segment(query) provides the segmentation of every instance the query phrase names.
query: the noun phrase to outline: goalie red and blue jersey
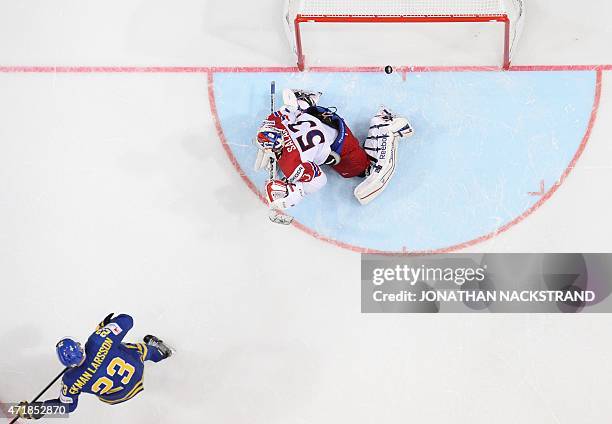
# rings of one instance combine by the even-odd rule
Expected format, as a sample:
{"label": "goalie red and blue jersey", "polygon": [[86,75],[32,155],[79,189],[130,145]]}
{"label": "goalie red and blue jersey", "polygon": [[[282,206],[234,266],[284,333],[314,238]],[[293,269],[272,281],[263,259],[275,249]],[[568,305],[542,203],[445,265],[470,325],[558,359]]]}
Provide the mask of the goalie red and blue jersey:
{"label": "goalie red and blue jersey", "polygon": [[342,118],[330,109],[318,106],[314,106],[305,110],[293,111],[286,107],[269,115],[266,122],[271,122],[277,128],[283,131],[285,135],[285,144],[281,155],[278,161],[279,167],[290,182],[312,182],[322,173],[319,166],[326,163],[332,151],[341,158],[338,164],[334,165],[333,169],[345,178],[350,178],[363,175],[370,163],[368,156]]}
{"label": "goalie red and blue jersey", "polygon": [[77,407],[80,394],[87,393],[94,394],[102,401],[109,404],[118,404],[131,399],[144,390],[143,383],[144,361],[159,362],[166,357],[158,348],[142,343],[123,343],[124,338],[133,326],[133,320],[131,316],[123,314],[112,319],[89,337],[85,345],[85,358],[82,364],[67,371],[62,378],[62,386],[59,398],[46,401],[44,405],[62,405],[68,408],[68,412],[73,412]]}

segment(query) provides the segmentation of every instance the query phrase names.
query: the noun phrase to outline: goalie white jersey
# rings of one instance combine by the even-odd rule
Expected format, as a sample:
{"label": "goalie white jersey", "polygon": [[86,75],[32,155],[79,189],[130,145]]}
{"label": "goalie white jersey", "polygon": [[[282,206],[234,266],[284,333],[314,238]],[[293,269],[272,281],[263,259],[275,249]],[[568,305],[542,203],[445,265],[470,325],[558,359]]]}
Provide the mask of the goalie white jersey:
{"label": "goalie white jersey", "polygon": [[279,118],[289,137],[283,150],[283,154],[279,161],[280,168],[288,179],[298,181],[301,179],[302,175],[293,175],[298,169],[300,164],[308,163],[312,163],[316,165],[323,165],[331,153],[332,149],[332,145],[337,139],[339,134],[336,129],[324,123],[317,117],[305,112],[297,111],[292,111],[288,108],[284,108],[274,114]]}

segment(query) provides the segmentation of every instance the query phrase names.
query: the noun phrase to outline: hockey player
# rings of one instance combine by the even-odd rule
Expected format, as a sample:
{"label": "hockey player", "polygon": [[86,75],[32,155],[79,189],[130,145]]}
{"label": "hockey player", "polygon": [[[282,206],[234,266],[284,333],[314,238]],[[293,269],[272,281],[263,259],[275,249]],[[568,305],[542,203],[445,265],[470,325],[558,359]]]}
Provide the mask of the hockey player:
{"label": "hockey player", "polygon": [[[122,341],[133,326],[133,319],[128,315],[122,314],[115,317],[111,313],[100,323],[83,348],[80,343],[66,337],[57,343],[56,349],[60,362],[70,369],[63,375],[60,397],[45,401],[42,410],[49,406],[64,406],[68,413],[74,412],[77,407],[79,395],[83,393],[91,393],[107,404],[118,404],[131,399],[143,390],[144,361],[159,362],[171,356],[173,350],[153,335],[144,336],[144,343],[123,343]],[[29,402],[20,402],[19,417],[26,419],[37,419],[42,417],[27,415]]]}
{"label": "hockey player", "polygon": [[372,119],[368,135],[362,147],[345,122],[334,110],[316,105],[322,93],[287,89],[283,93],[284,106],[269,116],[257,133],[256,143],[259,148],[255,166],[256,171],[270,165],[270,160],[276,160],[285,178],[267,180],[265,187],[265,195],[272,209],[284,210],[297,205],[305,196],[321,189],[328,182],[321,165],[328,165],[344,178],[361,177],[366,179],[355,189],[354,194],[360,203],[364,205],[376,198],[386,187],[396,168],[398,139],[412,135],[413,131],[407,119],[397,116],[383,106]]}

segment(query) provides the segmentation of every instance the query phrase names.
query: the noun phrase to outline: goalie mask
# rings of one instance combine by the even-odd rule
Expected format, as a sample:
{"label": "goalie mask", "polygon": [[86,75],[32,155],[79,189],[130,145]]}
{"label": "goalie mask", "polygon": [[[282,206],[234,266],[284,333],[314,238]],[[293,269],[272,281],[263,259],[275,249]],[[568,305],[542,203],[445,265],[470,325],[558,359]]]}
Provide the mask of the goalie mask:
{"label": "goalie mask", "polygon": [[256,145],[262,150],[266,152],[277,152],[281,150],[284,145],[283,133],[279,128],[264,125],[264,126],[260,128],[257,134],[255,141]]}

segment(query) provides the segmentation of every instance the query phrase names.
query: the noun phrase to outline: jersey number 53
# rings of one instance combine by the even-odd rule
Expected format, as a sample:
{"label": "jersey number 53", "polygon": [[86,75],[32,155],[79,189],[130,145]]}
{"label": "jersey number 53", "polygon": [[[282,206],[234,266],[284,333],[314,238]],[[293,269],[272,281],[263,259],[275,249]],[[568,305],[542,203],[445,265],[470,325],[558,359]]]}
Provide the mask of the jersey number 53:
{"label": "jersey number 53", "polygon": [[[317,126],[316,122],[309,120],[304,121],[297,121],[296,123],[287,125],[287,127],[292,133],[300,135],[295,135],[295,139],[299,145],[302,152],[306,152],[318,144],[321,144],[325,142],[325,137],[322,131],[313,128]],[[304,124],[309,125],[304,128]]]}

